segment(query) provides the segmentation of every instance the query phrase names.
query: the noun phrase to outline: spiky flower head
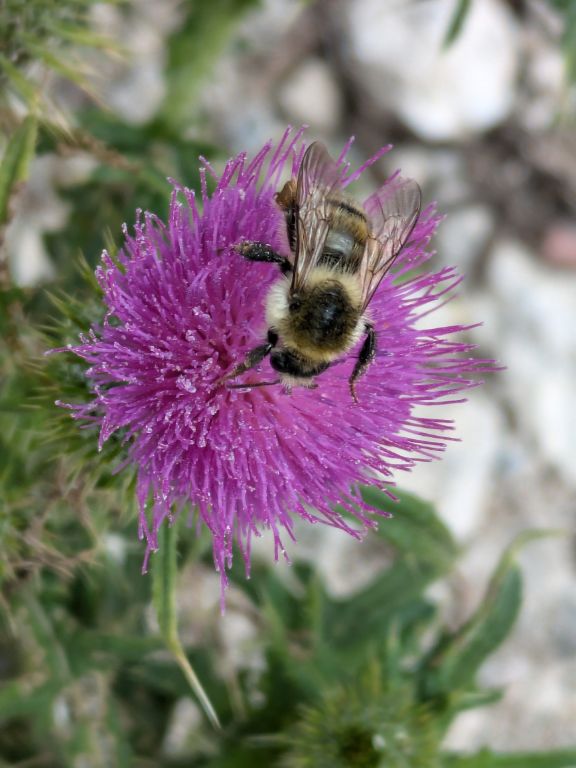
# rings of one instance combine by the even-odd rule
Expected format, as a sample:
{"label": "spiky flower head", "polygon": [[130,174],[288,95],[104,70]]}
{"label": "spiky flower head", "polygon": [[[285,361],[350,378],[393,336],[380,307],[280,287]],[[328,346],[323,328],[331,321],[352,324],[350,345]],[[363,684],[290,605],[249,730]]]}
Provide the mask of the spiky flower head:
{"label": "spiky flower head", "polygon": [[377,664],[371,664],[370,669],[362,672],[354,683],[323,691],[320,700],[314,705],[300,708],[299,718],[279,741],[284,742],[287,748],[279,764],[284,768],[405,768],[439,768],[441,761],[439,754],[441,729],[431,710],[416,700],[410,686],[397,682],[392,686],[382,679],[382,673]]}
{"label": "spiky flower head", "polygon": [[[305,149],[301,132],[288,131],[277,145],[268,142],[250,162],[243,153],[229,161],[220,176],[203,160],[201,206],[192,191],[175,184],[167,223],[150,213],[139,214],[132,235],[125,229],[125,247],[114,260],[105,252],[97,272],[107,310],[103,323],[92,328],[71,351],[89,363],[86,373],[94,396],[90,403],[69,406],[75,419],[96,421],[100,427],[100,445],[118,432],[127,446],[127,462],[137,466],[140,533],[149,552],[156,550],[159,527],[187,506],[212,533],[214,558],[224,588],[235,541],[249,570],[252,537],[271,530],[277,559],[287,537],[293,538],[294,518],[326,523],[359,537],[362,532],[340,513],[344,508],[365,528],[375,524],[356,487],[361,482],[389,483],[394,472],[436,457],[444,448],[451,423],[422,415],[420,408],[457,399],[461,392],[476,383],[468,376],[487,365],[469,358],[469,345],[449,339],[460,327],[423,327],[422,318],[444,301],[460,279],[451,267],[428,273],[420,269],[429,256],[424,250],[439,220],[431,207],[424,211],[392,274],[385,277],[369,307],[379,340],[379,353],[358,385],[359,405],[352,402],[348,382],[358,349],[319,376],[317,389],[296,388],[288,395],[280,385],[230,390],[220,379],[265,338],[264,304],[269,289],[280,277],[274,265],[249,263],[233,249],[241,241],[264,241],[280,252],[289,254],[285,221],[273,197],[286,176],[296,174]],[[350,141],[337,161],[346,168],[345,187],[387,150],[383,149],[353,173],[345,161]],[[253,379],[275,378],[266,359]],[[208,193],[207,174],[213,176],[215,191]]]}

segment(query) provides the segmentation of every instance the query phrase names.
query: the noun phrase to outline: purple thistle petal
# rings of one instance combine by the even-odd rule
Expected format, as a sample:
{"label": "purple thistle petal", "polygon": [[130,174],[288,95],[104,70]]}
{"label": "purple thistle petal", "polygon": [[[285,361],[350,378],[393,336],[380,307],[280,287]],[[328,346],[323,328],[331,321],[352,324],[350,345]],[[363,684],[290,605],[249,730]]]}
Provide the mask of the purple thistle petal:
{"label": "purple thistle petal", "polygon": [[[449,339],[461,326],[421,328],[418,321],[447,301],[461,279],[454,269],[445,267],[434,273],[417,271],[430,256],[425,249],[440,219],[431,206],[424,210],[408,244],[397,259],[395,271],[384,278],[369,308],[379,339],[378,356],[358,385],[360,405],[352,404],[348,384],[357,349],[319,376],[317,389],[296,388],[289,396],[280,386],[228,389],[217,382],[265,338],[264,304],[269,287],[279,278],[271,264],[248,264],[232,247],[242,240],[263,241],[282,253],[289,253],[284,218],[273,198],[283,178],[296,172],[303,155],[302,131],[288,130],[276,147],[269,142],[250,163],[243,154],[229,160],[219,178],[207,161],[203,160],[200,210],[193,192],[173,183],[174,191],[166,224],[150,213],[138,213],[133,235],[124,230],[125,244],[115,261],[105,252],[96,272],[107,309],[102,325],[91,329],[71,351],[90,364],[86,374],[92,386],[94,401],[83,405],[64,404],[76,419],[100,425],[99,446],[120,429],[129,453],[125,462],[137,465],[140,536],[146,540],[147,556],[156,549],[159,525],[189,503],[212,534],[215,564],[225,588],[235,541],[249,570],[251,538],[266,529],[273,532],[276,559],[284,550],[284,537],[293,538],[293,517],[335,526],[358,538],[361,534],[334,509],[338,502],[366,527],[374,527],[373,511],[360,499],[356,484],[367,481],[389,485],[395,472],[438,457],[449,439],[450,421],[420,416],[420,406],[463,401],[462,393],[478,383],[473,375],[494,369],[494,363],[470,358],[471,345]],[[246,382],[277,378],[266,360],[258,371],[245,374]],[[385,152],[385,148],[345,178],[349,184]],[[216,179],[215,192],[209,196],[205,179],[206,172]],[[338,160],[346,167],[345,151]]]}

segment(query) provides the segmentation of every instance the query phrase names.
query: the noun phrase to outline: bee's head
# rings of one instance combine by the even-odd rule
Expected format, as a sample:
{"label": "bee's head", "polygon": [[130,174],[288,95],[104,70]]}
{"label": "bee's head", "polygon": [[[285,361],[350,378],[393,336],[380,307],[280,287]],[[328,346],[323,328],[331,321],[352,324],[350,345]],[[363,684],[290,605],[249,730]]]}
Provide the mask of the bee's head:
{"label": "bee's head", "polygon": [[294,292],[289,296],[288,307],[290,314],[298,313],[302,306],[303,300],[301,293]]}

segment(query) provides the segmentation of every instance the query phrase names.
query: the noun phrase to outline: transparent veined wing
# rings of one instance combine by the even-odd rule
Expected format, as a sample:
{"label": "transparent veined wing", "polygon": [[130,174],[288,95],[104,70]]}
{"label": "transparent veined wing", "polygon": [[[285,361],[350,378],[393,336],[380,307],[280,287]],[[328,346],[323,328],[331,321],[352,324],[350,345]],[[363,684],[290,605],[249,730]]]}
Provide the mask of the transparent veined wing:
{"label": "transparent veined wing", "polygon": [[371,234],[367,241],[359,275],[362,294],[362,311],[365,310],[381,281],[391,267],[402,249],[406,244],[419,218],[421,207],[421,189],[415,181],[396,176],[364,202],[364,207],[371,223]]}
{"label": "transparent veined wing", "polygon": [[296,195],[297,201],[296,247],[291,290],[296,291],[305,284],[311,272],[318,263],[321,257],[330,226],[331,207],[329,201],[330,195],[341,187],[345,169],[334,161],[322,143],[315,142],[306,149],[298,174]]}

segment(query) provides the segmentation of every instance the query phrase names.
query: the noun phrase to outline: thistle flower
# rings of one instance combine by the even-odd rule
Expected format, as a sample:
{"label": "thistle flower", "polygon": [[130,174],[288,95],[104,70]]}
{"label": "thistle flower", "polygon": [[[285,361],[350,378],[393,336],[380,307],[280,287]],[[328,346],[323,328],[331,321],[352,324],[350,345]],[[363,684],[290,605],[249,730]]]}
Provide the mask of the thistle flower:
{"label": "thistle flower", "polygon": [[[100,424],[100,446],[118,431],[127,446],[127,463],[136,464],[140,536],[146,541],[147,555],[157,548],[158,528],[188,505],[212,534],[215,565],[225,587],[235,541],[249,571],[251,540],[265,529],[273,533],[276,560],[284,548],[285,536],[293,540],[294,518],[333,525],[358,538],[363,533],[335,508],[338,504],[366,528],[375,525],[371,509],[362,500],[356,484],[368,480],[387,486],[396,470],[410,470],[416,462],[433,459],[445,448],[450,422],[414,412],[422,406],[458,401],[461,392],[477,383],[468,376],[491,365],[468,357],[470,345],[449,339],[460,327],[422,327],[422,318],[446,299],[460,279],[452,267],[425,273],[420,268],[430,255],[424,250],[439,220],[430,206],[424,211],[392,274],[386,275],[369,307],[379,339],[379,353],[358,385],[359,405],[352,402],[347,382],[358,350],[320,375],[317,389],[296,388],[288,395],[280,385],[230,390],[220,380],[265,337],[264,301],[270,286],[280,277],[274,265],[249,263],[233,249],[240,241],[263,241],[282,253],[289,253],[285,221],[273,197],[287,173],[296,174],[304,152],[302,132],[287,131],[277,146],[268,142],[250,163],[243,153],[228,162],[220,177],[203,160],[200,208],[192,191],[175,184],[167,223],[140,211],[132,235],[125,227],[125,247],[114,260],[105,252],[96,273],[108,308],[103,324],[93,327],[71,350],[90,365],[86,372],[94,397],[91,403],[68,405],[74,418]],[[353,173],[345,162],[349,141],[338,160],[346,168],[345,187],[386,151],[386,147]],[[275,378],[266,359],[253,379]],[[215,191],[208,193],[207,174],[214,178]]]}

